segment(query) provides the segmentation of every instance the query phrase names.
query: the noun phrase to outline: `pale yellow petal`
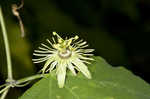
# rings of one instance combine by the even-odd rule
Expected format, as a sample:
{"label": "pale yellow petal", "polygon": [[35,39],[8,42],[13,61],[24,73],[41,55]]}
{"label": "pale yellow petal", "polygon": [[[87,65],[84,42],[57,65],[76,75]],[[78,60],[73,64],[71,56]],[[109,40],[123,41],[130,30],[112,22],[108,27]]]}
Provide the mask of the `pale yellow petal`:
{"label": "pale yellow petal", "polygon": [[76,72],[74,66],[70,63],[68,63],[68,67],[69,69],[73,74],[74,75],[76,76]]}
{"label": "pale yellow petal", "polygon": [[58,64],[57,72],[55,73],[57,73],[57,77],[58,83],[59,88],[63,88],[65,83],[66,73],[66,68],[65,64]]}
{"label": "pale yellow petal", "polygon": [[50,64],[53,60],[53,58],[49,58],[46,62],[43,68],[42,69],[42,73],[45,73],[45,71]]}
{"label": "pale yellow petal", "polygon": [[71,62],[84,74],[87,78],[91,79],[91,75],[86,65],[79,59],[76,59]]}

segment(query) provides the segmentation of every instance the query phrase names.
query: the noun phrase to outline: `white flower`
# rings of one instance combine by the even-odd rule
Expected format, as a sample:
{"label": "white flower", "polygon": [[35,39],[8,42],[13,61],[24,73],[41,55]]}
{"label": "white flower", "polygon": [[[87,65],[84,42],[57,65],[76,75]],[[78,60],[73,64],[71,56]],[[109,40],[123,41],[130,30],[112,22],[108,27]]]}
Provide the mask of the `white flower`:
{"label": "white flower", "polygon": [[[56,32],[53,32],[53,35],[57,37],[57,40],[55,41],[54,37],[52,37],[53,43],[48,40],[47,38],[47,42],[50,44],[48,46],[44,44],[40,44],[43,46],[38,48],[40,49],[39,50],[35,50],[35,53],[32,54],[41,58],[35,59],[33,59],[34,64],[35,63],[38,63],[46,61],[46,62],[43,68],[42,69],[42,73],[49,72],[50,72],[56,69],[56,73],[59,87],[61,88],[63,87],[65,82],[66,74],[67,69],[68,69],[75,75],[77,75],[77,71],[79,71],[83,73],[87,78],[91,79],[91,75],[86,65],[84,64],[88,64],[91,63],[87,61],[92,60],[94,60],[93,59],[89,57],[94,55],[89,53],[94,51],[94,49],[83,49],[87,47],[88,47],[87,42],[82,40],[78,40],[78,36],[73,37],[68,39],[66,38],[65,40],[60,37]],[[52,47],[49,47],[50,46]]]}

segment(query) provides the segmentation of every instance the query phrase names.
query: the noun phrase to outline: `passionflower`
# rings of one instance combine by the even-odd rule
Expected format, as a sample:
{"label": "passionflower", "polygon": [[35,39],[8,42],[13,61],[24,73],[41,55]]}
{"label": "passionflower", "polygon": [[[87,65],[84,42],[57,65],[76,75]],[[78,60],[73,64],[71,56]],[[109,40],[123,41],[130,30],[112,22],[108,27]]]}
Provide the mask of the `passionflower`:
{"label": "passionflower", "polygon": [[47,41],[49,45],[41,44],[41,47],[39,47],[39,50],[34,50],[34,51],[33,55],[38,57],[40,57],[36,59],[32,59],[34,63],[40,63],[46,61],[42,69],[41,68],[42,73],[51,72],[54,70],[56,70],[56,73],[59,87],[61,88],[63,87],[65,83],[66,75],[67,70],[69,70],[76,76],[78,72],[82,72],[88,79],[91,79],[91,75],[90,72],[87,67],[86,64],[90,64],[89,60],[90,61],[94,59],[89,56],[93,56],[94,55],[90,53],[94,51],[94,49],[84,49],[89,46],[88,45],[86,41],[82,40],[81,39],[80,41],[78,36],[76,36],[68,39],[66,36],[66,39],[61,38],[56,32],[53,32],[53,35],[57,37],[53,38],[55,37],[52,37],[52,43],[48,38]]}

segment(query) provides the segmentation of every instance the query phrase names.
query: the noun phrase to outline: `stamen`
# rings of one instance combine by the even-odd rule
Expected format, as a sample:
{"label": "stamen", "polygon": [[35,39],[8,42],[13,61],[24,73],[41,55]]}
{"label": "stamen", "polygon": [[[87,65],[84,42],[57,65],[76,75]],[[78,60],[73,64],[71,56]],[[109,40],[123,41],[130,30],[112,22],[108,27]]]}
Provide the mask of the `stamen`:
{"label": "stamen", "polygon": [[[53,32],[53,35],[57,36],[58,40],[59,44],[60,43],[64,40],[55,32]],[[53,39],[53,38],[52,37],[52,39]]]}
{"label": "stamen", "polygon": [[55,35],[59,38],[62,38],[55,32],[53,32],[54,37]]}
{"label": "stamen", "polygon": [[77,35],[73,38],[76,40],[79,38]]}
{"label": "stamen", "polygon": [[67,46],[70,46],[73,40],[76,40],[80,37],[76,36],[75,37],[68,39],[68,43]]}

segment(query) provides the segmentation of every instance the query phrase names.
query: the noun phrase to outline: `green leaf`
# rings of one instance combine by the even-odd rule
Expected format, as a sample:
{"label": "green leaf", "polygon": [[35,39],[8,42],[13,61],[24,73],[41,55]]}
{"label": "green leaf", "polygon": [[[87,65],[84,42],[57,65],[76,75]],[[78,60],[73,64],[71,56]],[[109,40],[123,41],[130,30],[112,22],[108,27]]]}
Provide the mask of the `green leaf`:
{"label": "green leaf", "polygon": [[56,77],[54,74],[47,76],[39,81],[35,84],[28,90],[25,93],[20,99],[150,99],[150,85],[145,82],[145,81],[134,75],[129,71],[122,67],[113,67],[110,65],[103,59],[99,57],[95,57],[95,61],[90,65],[89,66],[92,75],[92,79],[90,80],[85,77],[80,73],[76,77],[69,74],[67,76],[66,83],[64,87],[65,88],[58,88]]}

